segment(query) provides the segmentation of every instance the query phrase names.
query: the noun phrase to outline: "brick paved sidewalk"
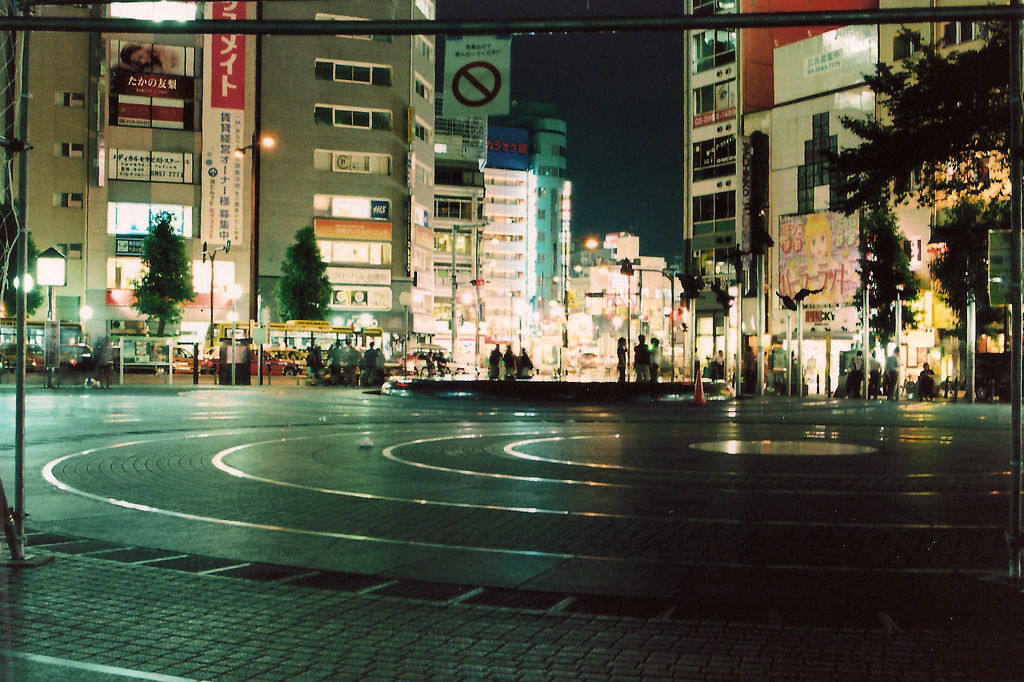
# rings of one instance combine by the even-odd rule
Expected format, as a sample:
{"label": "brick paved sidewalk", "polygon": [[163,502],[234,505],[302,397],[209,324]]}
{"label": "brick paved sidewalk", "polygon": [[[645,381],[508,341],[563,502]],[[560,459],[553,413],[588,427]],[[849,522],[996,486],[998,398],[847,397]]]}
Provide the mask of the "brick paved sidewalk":
{"label": "brick paved sidewalk", "polygon": [[2,569],[0,680],[98,680],[129,676],[145,679],[227,680],[410,680],[449,679],[606,680],[622,679],[669,680],[1015,680],[1024,679],[1024,660],[1018,632],[887,631],[881,622],[875,629],[833,629],[693,621],[666,613],[650,618],[619,617],[573,612],[478,606],[462,603],[468,595],[447,601],[425,601],[182,572],[142,565],[126,565],[90,557],[59,555],[52,563],[33,569]]}

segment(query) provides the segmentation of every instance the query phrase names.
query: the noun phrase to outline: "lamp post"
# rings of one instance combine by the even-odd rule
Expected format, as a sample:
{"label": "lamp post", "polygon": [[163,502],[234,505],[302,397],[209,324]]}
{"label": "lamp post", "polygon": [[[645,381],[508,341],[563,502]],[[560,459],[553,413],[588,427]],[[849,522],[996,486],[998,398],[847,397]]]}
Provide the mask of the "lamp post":
{"label": "lamp post", "polygon": [[54,293],[53,286],[66,286],[66,258],[57,249],[50,247],[37,257],[37,280],[39,284],[47,286],[47,298],[46,351],[45,355],[47,376],[46,383],[48,388],[53,388],[53,369],[59,370],[60,362],[60,331],[59,320],[55,319]]}
{"label": "lamp post", "polygon": [[634,273],[634,269],[630,260],[627,258],[621,261],[620,268],[620,274],[625,275],[627,279],[627,288],[626,292],[627,306],[627,317],[626,321],[627,331],[627,363],[626,372],[628,378],[629,374],[630,361],[631,331],[631,280]]}
{"label": "lamp post", "polygon": [[209,329],[210,343],[210,347],[213,348],[215,344],[214,339],[214,306],[215,266],[215,258],[217,253],[222,251],[226,254],[230,251],[231,241],[227,240],[224,246],[218,247],[211,250],[205,241],[203,245],[202,260],[204,264],[209,257],[211,265],[209,301],[210,315],[210,325]]}
{"label": "lamp post", "polygon": [[248,145],[235,150],[235,157],[243,158],[247,151],[252,151],[251,172],[251,194],[250,198],[251,220],[250,273],[250,289],[249,318],[259,323],[259,302],[258,287],[259,283],[260,227],[259,215],[260,207],[260,180],[261,148],[272,148],[276,143],[275,137],[267,136],[261,136],[257,130],[252,133],[252,142]]}

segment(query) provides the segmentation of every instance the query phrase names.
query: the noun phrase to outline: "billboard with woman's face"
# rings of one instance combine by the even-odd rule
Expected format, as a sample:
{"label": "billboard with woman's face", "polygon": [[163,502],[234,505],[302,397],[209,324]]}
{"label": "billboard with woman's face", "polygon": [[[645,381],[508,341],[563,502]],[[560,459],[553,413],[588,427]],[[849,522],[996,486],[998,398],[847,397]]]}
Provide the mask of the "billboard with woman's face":
{"label": "billboard with woman's face", "polygon": [[800,289],[823,290],[804,299],[805,306],[838,306],[851,305],[860,281],[858,269],[859,251],[859,216],[828,212],[803,215],[783,216],[780,220],[780,230],[778,243],[779,263],[779,293],[793,297]]}

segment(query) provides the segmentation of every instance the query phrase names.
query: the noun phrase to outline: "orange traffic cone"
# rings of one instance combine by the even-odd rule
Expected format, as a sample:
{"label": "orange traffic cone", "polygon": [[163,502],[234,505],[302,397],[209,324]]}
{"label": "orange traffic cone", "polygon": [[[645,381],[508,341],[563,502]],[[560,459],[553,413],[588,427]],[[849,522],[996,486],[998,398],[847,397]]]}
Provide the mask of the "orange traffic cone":
{"label": "orange traffic cone", "polygon": [[702,377],[701,375],[699,362],[695,362],[694,394],[692,405],[700,405],[702,406],[707,404],[704,394]]}

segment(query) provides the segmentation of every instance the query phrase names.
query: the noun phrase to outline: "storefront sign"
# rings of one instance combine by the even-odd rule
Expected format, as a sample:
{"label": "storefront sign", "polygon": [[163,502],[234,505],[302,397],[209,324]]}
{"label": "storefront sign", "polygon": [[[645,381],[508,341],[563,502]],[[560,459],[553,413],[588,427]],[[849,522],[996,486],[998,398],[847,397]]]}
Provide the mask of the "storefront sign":
{"label": "storefront sign", "polygon": [[389,286],[391,282],[391,269],[352,268],[340,267],[328,267],[326,273],[330,282],[334,284],[345,284]]}
{"label": "storefront sign", "polygon": [[366,221],[319,219],[314,219],[314,228],[316,237],[320,239],[347,239],[385,241],[390,242],[392,231],[391,223]]}

